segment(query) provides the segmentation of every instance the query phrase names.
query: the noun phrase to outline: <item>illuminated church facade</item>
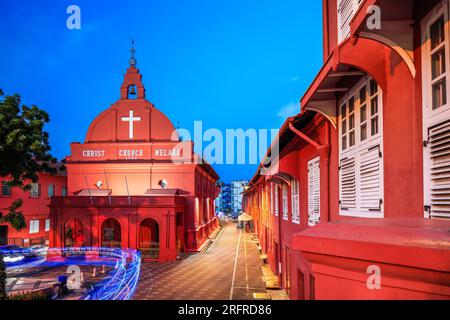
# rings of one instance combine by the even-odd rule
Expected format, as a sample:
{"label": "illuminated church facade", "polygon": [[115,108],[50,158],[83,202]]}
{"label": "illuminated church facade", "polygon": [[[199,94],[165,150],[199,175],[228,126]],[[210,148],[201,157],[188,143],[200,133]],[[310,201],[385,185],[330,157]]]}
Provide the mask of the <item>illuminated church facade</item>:
{"label": "illuminated church facade", "polygon": [[193,152],[193,142],[181,140],[170,120],[150,102],[145,99],[145,89],[142,83],[142,76],[136,66],[134,50],[120,90],[120,99],[96,117],[88,129],[84,143],[71,143],[71,155],[66,158],[68,195],[64,197],[53,197],[50,206],[51,231],[50,236],[50,247],[70,247],[91,246],[135,248],[140,250],[145,261],[168,261],[176,259],[180,252],[192,252],[201,251],[219,229],[219,222],[215,215],[214,201],[220,191],[216,184],[219,178],[214,169]]}

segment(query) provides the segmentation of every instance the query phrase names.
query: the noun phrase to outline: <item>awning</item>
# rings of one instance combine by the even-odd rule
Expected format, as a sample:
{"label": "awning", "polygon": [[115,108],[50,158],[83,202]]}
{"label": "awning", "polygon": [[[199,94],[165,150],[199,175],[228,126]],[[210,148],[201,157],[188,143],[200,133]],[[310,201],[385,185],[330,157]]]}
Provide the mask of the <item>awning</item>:
{"label": "awning", "polygon": [[148,189],[145,193],[146,196],[174,196],[179,195],[179,189]]}
{"label": "awning", "polygon": [[112,190],[110,189],[83,189],[76,193],[77,196],[108,196],[111,194]]}
{"label": "awning", "polygon": [[276,173],[268,178],[267,181],[268,182],[272,181],[273,182],[279,185],[281,185],[285,184],[289,186],[292,178],[292,176],[286,173]]}
{"label": "awning", "polygon": [[338,60],[335,56],[337,55],[336,50],[325,63],[304,95],[301,100],[301,105],[303,109],[318,112],[325,116],[333,125],[336,129],[337,121],[336,109],[338,97],[348,92],[361,78],[366,76],[366,73],[351,66],[342,64],[334,64]]}
{"label": "awning", "polygon": [[244,213],[239,216],[238,217],[238,221],[241,222],[246,222],[251,221],[253,220],[252,216],[248,215],[250,214]]}

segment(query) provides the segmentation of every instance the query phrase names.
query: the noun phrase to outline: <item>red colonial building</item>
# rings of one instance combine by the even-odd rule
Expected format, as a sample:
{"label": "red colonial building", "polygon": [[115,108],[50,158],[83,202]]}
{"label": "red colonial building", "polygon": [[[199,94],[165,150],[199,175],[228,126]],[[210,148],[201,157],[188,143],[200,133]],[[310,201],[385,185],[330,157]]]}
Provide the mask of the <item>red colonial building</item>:
{"label": "red colonial building", "polygon": [[20,210],[23,214],[27,225],[25,229],[18,231],[6,223],[0,223],[0,246],[9,244],[27,247],[34,245],[48,245],[50,228],[49,207],[51,197],[56,196],[65,196],[67,192],[66,172],[58,170],[56,174],[38,173],[38,182],[31,184],[31,191],[25,191],[19,188],[10,188],[8,185],[8,178],[1,178],[0,208],[4,209],[10,207],[15,199],[22,199],[23,204]]}
{"label": "red colonial building", "polygon": [[133,56],[120,89],[120,99],[99,115],[90,125],[84,143],[71,143],[71,156],[66,157],[68,196],[51,198],[51,246],[59,247],[70,246],[91,246],[135,248],[141,250],[144,259],[163,261],[174,260],[181,251],[200,251],[209,241],[209,237],[218,230],[219,224],[215,216],[214,201],[219,191],[216,185],[218,176],[210,165],[201,160],[193,151],[193,142],[181,141],[171,121],[150,102],[145,99],[145,89]]}
{"label": "red colonial building", "polygon": [[278,140],[268,151],[268,156],[276,145],[280,153],[269,168],[260,164],[245,193],[245,209],[255,219],[255,230],[271,265],[292,299],[450,299],[450,132],[450,43],[449,2],[441,0],[323,0],[323,37],[324,64],[301,100],[301,113],[286,120],[279,133]]}

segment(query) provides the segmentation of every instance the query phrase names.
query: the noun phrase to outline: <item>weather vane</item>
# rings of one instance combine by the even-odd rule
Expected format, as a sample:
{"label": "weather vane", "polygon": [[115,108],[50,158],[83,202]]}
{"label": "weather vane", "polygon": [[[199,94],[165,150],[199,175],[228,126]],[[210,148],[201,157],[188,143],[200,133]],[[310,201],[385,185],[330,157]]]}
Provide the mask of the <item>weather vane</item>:
{"label": "weather vane", "polygon": [[135,58],[135,52],[136,52],[134,39],[132,39],[131,43],[132,45],[130,50],[131,54],[131,58],[129,59],[129,63],[132,67],[136,66],[137,62],[137,60]]}

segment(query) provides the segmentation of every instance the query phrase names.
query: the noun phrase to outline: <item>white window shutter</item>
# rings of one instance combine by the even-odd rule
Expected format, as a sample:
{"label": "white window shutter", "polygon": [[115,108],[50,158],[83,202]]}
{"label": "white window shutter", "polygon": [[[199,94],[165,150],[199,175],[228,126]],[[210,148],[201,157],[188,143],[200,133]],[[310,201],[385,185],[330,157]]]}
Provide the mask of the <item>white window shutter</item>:
{"label": "white window shutter", "polygon": [[354,156],[342,159],[340,163],[340,203],[341,209],[350,209],[356,207],[356,160]]}
{"label": "white window shutter", "polygon": [[450,218],[450,121],[445,121],[429,129],[429,137],[428,141],[430,168],[430,197],[431,203],[429,207],[430,217],[433,218]]}
{"label": "white window shutter", "polygon": [[313,226],[319,222],[320,222],[320,167],[319,162],[320,164],[319,158],[316,158],[308,162],[308,222],[309,226]]}
{"label": "white window shutter", "polygon": [[350,34],[350,22],[357,11],[360,4],[362,0],[338,0],[338,31],[339,43],[345,40]]}
{"label": "white window shutter", "polygon": [[274,192],[274,196],[275,200],[274,202],[275,206],[274,211],[275,216],[278,216],[279,208],[279,198],[278,189],[278,185],[275,184],[274,188],[275,188]]}
{"label": "white window shutter", "polygon": [[31,234],[35,233],[39,233],[39,220],[30,220],[29,227],[30,227],[29,232]]}
{"label": "white window shutter", "polygon": [[270,183],[270,205],[269,203],[270,210],[269,208],[270,214],[273,214],[273,185],[274,184]]}
{"label": "white window shutter", "polygon": [[371,210],[380,211],[382,202],[381,197],[381,159],[380,146],[375,146],[363,151],[360,156],[360,196],[361,208]]}
{"label": "white window shutter", "polygon": [[292,222],[295,223],[299,224],[300,223],[300,219],[299,198],[299,181],[294,178],[292,179],[291,180],[291,192],[292,212]]}
{"label": "white window shutter", "polygon": [[282,208],[283,220],[288,220],[288,189],[287,185],[283,185],[282,190]]}

